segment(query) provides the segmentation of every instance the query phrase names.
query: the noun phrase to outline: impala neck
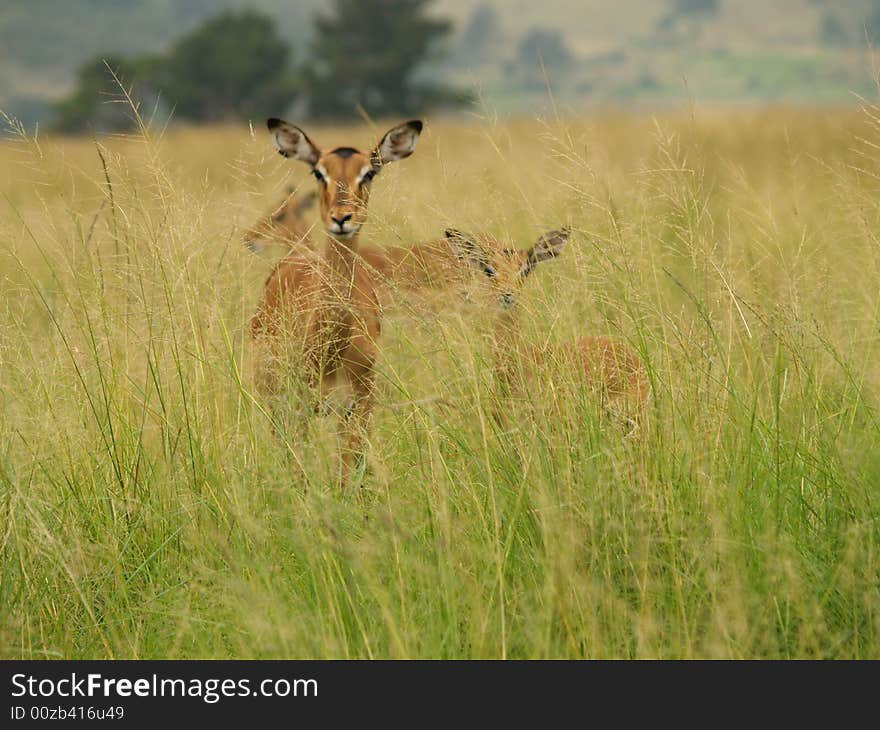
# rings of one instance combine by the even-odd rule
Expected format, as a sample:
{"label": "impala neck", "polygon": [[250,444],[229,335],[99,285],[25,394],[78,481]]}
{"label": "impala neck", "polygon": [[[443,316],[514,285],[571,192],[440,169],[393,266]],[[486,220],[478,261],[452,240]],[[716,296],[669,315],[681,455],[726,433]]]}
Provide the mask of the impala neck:
{"label": "impala neck", "polygon": [[494,368],[497,375],[504,381],[515,379],[524,366],[527,371],[529,364],[536,362],[541,356],[539,351],[528,342],[522,333],[521,320],[519,309],[516,306],[502,310],[495,320],[494,329]]}
{"label": "impala neck", "polygon": [[324,255],[325,260],[329,265],[331,275],[328,285],[334,286],[333,280],[339,277],[350,282],[353,280],[358,250],[359,232],[348,238],[342,239],[327,234]]}
{"label": "impala neck", "polygon": [[495,320],[494,331],[496,346],[500,348],[515,348],[524,341],[521,331],[521,319],[517,305],[506,309],[502,309]]}

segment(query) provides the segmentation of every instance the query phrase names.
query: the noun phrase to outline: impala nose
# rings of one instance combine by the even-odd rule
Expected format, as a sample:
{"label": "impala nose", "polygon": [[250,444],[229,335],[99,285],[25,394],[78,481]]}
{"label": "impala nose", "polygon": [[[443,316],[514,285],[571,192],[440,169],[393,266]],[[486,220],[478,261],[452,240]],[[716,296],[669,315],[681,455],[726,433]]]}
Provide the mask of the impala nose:
{"label": "impala nose", "polygon": [[344,215],[340,218],[334,217],[336,216],[331,216],[331,219],[341,230],[344,226],[344,224],[351,220],[353,216],[351,213]]}

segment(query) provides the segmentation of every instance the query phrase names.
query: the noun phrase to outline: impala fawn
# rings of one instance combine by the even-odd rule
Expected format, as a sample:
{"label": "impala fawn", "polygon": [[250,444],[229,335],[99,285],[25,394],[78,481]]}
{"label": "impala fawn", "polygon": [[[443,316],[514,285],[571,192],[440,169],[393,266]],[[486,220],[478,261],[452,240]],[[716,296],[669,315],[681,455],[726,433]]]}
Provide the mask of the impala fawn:
{"label": "impala fawn", "polygon": [[269,246],[284,246],[289,249],[303,243],[310,242],[309,235],[311,227],[305,217],[305,213],[313,207],[317,199],[317,193],[312,191],[304,195],[297,195],[293,188],[288,188],[288,194],[282,202],[267,215],[262,217],[242,235],[242,244],[254,253],[259,253]]}
{"label": "impala fawn", "polygon": [[494,368],[499,381],[508,390],[515,389],[521,372],[530,382],[536,378],[542,365],[554,363],[568,372],[579,372],[581,382],[599,395],[603,409],[622,419],[633,431],[638,427],[649,393],[647,374],[639,355],[623,343],[608,336],[589,336],[565,343],[556,349],[538,348],[526,342],[522,336],[518,305],[519,290],[538,265],[560,255],[570,234],[567,228],[546,233],[529,249],[519,250],[505,246],[491,237],[475,238],[449,228],[446,232],[447,239],[458,258],[481,272],[496,297],[499,308],[494,324]]}
{"label": "impala fawn", "polygon": [[[280,260],[266,281],[262,300],[251,322],[251,332],[258,345],[256,383],[263,395],[276,398],[288,395],[286,384],[291,374],[309,401],[315,393],[320,401],[339,379],[348,383],[352,396],[346,419],[347,433],[342,451],[342,482],[347,482],[355,462],[363,460],[366,432],[373,405],[375,382],[374,364],[378,355],[377,341],[381,327],[381,311],[372,275],[358,255],[358,235],[366,218],[371,182],[385,164],[403,159],[413,153],[423,122],[415,120],[398,125],[387,132],[373,151],[365,152],[349,147],[338,147],[326,152],[317,147],[300,128],[274,117],[266,122],[281,155],[307,163],[318,182],[321,221],[327,236],[322,252],[294,252]],[[300,405],[301,416],[311,410],[311,401]]]}

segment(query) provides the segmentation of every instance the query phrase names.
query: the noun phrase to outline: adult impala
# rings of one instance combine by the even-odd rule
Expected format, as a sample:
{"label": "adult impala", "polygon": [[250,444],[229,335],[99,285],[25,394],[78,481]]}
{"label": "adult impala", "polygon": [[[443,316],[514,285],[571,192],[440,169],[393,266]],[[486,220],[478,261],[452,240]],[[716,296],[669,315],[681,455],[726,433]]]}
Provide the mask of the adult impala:
{"label": "adult impala", "polygon": [[493,291],[498,309],[494,324],[494,367],[499,380],[508,388],[517,388],[518,373],[524,372],[527,378],[533,378],[537,367],[548,361],[554,361],[568,370],[573,370],[584,385],[598,394],[605,410],[619,417],[633,429],[637,427],[649,394],[649,384],[644,365],[637,353],[620,341],[606,336],[588,336],[564,343],[557,349],[538,348],[525,341],[522,335],[518,304],[520,288],[539,265],[561,255],[569,236],[568,229],[554,230],[544,234],[530,249],[520,250],[510,247],[491,237],[474,237],[449,228],[445,233],[453,251],[464,262],[480,271]]}
{"label": "adult impala", "polygon": [[336,147],[326,152],[316,146],[300,128],[275,117],[266,122],[280,154],[309,165],[318,185],[321,222],[327,236],[322,252],[294,252],[280,260],[266,281],[261,303],[251,322],[251,331],[258,344],[257,363],[257,386],[267,397],[289,396],[289,382],[308,386],[300,392],[322,398],[330,386],[343,379],[350,388],[352,396],[346,418],[346,435],[342,450],[342,482],[348,482],[354,464],[363,458],[367,428],[374,401],[377,342],[381,328],[381,312],[372,274],[358,255],[358,236],[366,219],[371,183],[386,164],[409,157],[414,150],[423,125],[416,119],[391,128],[372,151],[364,152],[352,147]]}

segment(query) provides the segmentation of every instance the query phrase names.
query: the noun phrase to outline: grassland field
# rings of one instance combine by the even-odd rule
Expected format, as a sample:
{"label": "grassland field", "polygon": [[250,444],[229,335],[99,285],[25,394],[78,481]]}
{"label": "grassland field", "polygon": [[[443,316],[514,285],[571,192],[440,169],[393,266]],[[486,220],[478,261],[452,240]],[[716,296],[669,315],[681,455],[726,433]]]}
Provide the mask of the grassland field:
{"label": "grassland field", "polygon": [[[557,373],[553,385],[516,398],[498,398],[489,343],[494,307],[476,278],[467,293],[391,291],[385,295],[378,396],[363,487],[342,492],[333,480],[337,450],[334,420],[317,418],[311,438],[300,442],[274,436],[255,386],[248,323],[277,252],[256,256],[242,247],[239,233],[280,198],[287,182],[312,189],[307,168],[278,157],[262,127],[191,128],[100,140],[10,136],[0,147],[0,654],[9,658],[880,658],[880,365],[880,127],[877,109],[768,108],[745,110],[690,109],[655,117],[612,113],[548,120],[430,119],[415,154],[377,177],[363,243],[396,245],[436,238],[449,225],[529,245],[546,229],[570,224],[574,232],[565,254],[538,269],[523,289],[523,335],[542,348],[584,334],[612,334],[638,350],[651,376],[649,426],[634,440],[608,424],[575,373]],[[317,143],[369,145],[388,124],[342,128],[304,127]]]}

